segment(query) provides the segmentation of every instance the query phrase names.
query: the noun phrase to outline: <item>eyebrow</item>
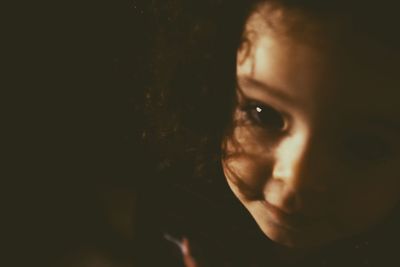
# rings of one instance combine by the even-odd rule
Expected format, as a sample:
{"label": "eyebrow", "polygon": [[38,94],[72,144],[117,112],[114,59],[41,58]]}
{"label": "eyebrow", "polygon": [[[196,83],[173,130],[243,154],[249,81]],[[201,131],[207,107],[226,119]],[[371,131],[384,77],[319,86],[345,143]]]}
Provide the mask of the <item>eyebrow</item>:
{"label": "eyebrow", "polygon": [[245,76],[246,77],[242,77],[238,78],[238,82],[239,88],[245,87],[251,89],[258,90],[268,94],[269,95],[282,101],[283,102],[289,103],[293,105],[295,102],[293,98],[283,92],[285,90],[275,87],[271,86],[263,82],[257,80],[251,77]]}

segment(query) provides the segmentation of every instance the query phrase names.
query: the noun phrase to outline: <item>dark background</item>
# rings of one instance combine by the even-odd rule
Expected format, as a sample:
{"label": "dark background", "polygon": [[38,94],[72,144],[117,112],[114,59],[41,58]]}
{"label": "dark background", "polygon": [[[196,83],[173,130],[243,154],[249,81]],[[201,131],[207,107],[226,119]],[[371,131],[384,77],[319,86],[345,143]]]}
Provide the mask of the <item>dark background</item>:
{"label": "dark background", "polygon": [[13,188],[5,195],[10,214],[4,217],[9,224],[6,228],[8,247],[12,247],[11,262],[8,266],[98,266],[132,266],[133,251],[137,246],[137,234],[140,222],[133,217],[141,208],[137,205],[138,187],[145,194],[154,160],[150,153],[141,143],[141,133],[145,121],[142,109],[144,89],[151,83],[151,59],[155,33],[156,18],[151,7],[152,1],[119,0],[115,1],[47,3],[22,4],[14,8],[13,19],[9,21],[11,28],[9,37],[5,38],[10,46],[5,50],[9,56],[8,67],[13,72],[9,76],[11,83],[7,87],[12,104],[7,110],[10,120],[7,158],[12,160],[11,173],[6,180],[12,182]]}

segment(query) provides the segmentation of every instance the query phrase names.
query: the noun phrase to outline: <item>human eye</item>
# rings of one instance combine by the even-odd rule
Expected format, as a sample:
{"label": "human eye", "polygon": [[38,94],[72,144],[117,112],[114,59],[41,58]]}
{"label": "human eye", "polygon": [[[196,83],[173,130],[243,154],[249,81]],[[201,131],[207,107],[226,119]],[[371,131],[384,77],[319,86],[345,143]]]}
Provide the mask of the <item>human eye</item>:
{"label": "human eye", "polygon": [[287,120],[283,114],[269,105],[262,103],[258,101],[251,100],[247,100],[241,105],[241,109],[245,115],[245,119],[253,125],[275,133],[285,131],[287,127]]}

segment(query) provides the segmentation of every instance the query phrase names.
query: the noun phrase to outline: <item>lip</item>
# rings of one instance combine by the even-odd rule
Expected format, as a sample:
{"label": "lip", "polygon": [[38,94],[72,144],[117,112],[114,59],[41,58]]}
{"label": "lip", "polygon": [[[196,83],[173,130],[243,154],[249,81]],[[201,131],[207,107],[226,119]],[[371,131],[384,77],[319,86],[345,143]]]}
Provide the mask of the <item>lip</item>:
{"label": "lip", "polygon": [[298,231],[303,228],[307,226],[311,223],[311,219],[305,216],[300,213],[287,213],[265,201],[261,201],[262,205],[267,209],[268,214],[274,223],[278,225],[293,231]]}

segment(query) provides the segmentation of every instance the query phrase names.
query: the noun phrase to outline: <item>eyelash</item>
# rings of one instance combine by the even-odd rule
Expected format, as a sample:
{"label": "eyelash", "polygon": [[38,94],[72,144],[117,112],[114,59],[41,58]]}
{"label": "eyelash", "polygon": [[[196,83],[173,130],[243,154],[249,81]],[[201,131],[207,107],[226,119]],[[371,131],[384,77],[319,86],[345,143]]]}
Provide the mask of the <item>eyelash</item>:
{"label": "eyelash", "polygon": [[286,116],[269,105],[263,104],[257,101],[246,99],[240,108],[245,115],[245,119],[254,125],[262,128],[271,132],[277,133],[286,131],[287,125],[287,120]]}

